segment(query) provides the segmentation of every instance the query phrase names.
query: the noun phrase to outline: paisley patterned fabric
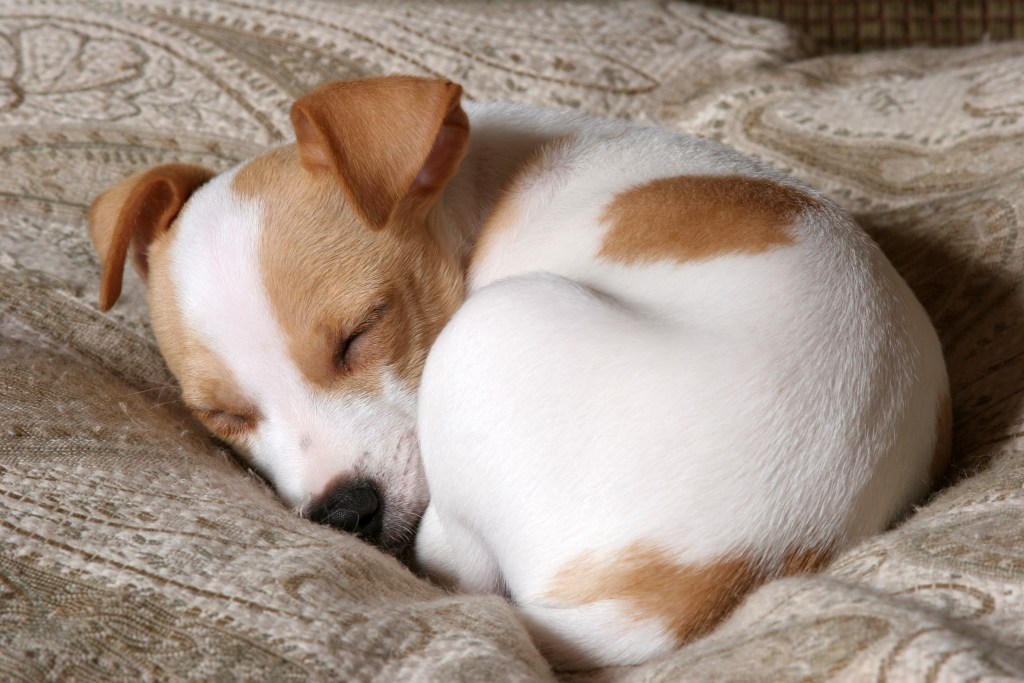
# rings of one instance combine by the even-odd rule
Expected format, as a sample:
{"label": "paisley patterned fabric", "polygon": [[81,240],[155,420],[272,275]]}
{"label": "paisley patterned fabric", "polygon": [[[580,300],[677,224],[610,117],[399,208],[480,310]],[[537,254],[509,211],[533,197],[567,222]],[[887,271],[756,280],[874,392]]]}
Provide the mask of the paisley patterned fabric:
{"label": "paisley patterned fabric", "polygon": [[777,581],[754,593],[719,630],[665,660],[643,666],[559,676],[565,681],[790,680],[960,680],[1024,676],[1024,258],[1024,43],[807,59],[798,36],[778,24],[683,4],[647,2],[349,3],[255,0],[0,0],[0,680],[545,680],[554,677],[507,605],[498,598],[447,595],[360,542],[297,518],[186,416],[148,328],[142,285],[129,276],[121,303],[107,316],[95,308],[99,269],[84,228],[87,206],[99,192],[131,172],[178,160],[221,169],[289,137],[288,106],[298,94],[323,81],[398,72],[445,76],[463,84],[468,98],[519,101],[641,121],[718,138],[798,176],[849,208],[882,246],[929,310],[945,346],[953,385],[955,466],[947,486],[896,528],[849,551],[821,575]]}

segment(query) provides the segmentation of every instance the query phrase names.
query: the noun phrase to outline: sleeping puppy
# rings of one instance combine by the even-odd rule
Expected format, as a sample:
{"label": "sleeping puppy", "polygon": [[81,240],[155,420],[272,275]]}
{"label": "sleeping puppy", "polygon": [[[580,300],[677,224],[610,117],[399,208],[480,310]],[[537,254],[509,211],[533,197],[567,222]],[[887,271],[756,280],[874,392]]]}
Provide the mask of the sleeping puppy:
{"label": "sleeping puppy", "polygon": [[191,412],[265,476],[293,509],[398,554],[414,540],[415,563],[437,579],[465,591],[506,594],[555,665],[576,668],[641,662],[707,632],[760,582],[820,567],[834,554],[885,527],[928,491],[949,455],[950,401],[940,344],[925,312],[875,244],[831,201],[756,161],[708,140],[661,130],[512,105],[460,103],[460,87],[446,81],[395,77],[329,84],[297,101],[291,111],[296,140],[218,175],[194,166],[167,164],[130,178],[98,197],[90,212],[90,234],[103,263],[100,306],[109,310],[119,296],[126,259],[146,282],[153,330]]}

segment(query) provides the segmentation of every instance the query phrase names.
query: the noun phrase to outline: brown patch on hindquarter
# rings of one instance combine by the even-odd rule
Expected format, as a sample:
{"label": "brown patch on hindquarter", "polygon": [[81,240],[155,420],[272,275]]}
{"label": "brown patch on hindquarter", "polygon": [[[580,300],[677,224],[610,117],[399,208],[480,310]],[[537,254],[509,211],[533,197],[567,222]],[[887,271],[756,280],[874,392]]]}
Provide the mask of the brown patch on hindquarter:
{"label": "brown patch on hindquarter", "polygon": [[933,485],[938,483],[944,478],[951,458],[952,442],[952,403],[948,394],[939,399],[936,422],[936,436],[933,459],[930,470],[930,478]]}
{"label": "brown patch on hindquarter", "polygon": [[738,176],[680,176],[659,179],[618,194],[603,212],[602,221],[610,224],[598,255],[608,260],[628,264],[667,260],[681,262],[702,261],[729,254],[755,254],[794,243],[789,230],[802,212],[820,206],[815,200],[797,189],[764,179]]}
{"label": "brown patch on hindquarter", "polygon": [[824,549],[816,548],[808,550],[791,550],[784,556],[780,570],[775,573],[772,577],[789,576],[817,572],[823,570],[831,561],[833,553],[831,548]]}
{"label": "brown patch on hindquarter", "polygon": [[727,556],[706,564],[696,565],[679,564],[666,551],[637,542],[630,545],[615,558],[601,561],[588,552],[565,566],[555,576],[545,596],[558,602],[581,605],[607,600],[624,602],[626,612],[638,621],[653,619],[665,624],[681,644],[706,634],[733,611],[747,594],[759,585],[772,578],[816,571],[827,564],[831,553],[827,550],[792,551],[774,565],[754,561],[743,556]]}
{"label": "brown patch on hindquarter", "polygon": [[[247,198],[257,199],[263,208],[259,262],[271,308],[286,337],[290,354],[308,382],[325,389],[365,393],[379,392],[385,368],[389,367],[413,387],[417,386],[429,347],[462,300],[462,275],[450,257],[446,257],[423,224],[391,224],[380,230],[370,230],[352,209],[331,175],[311,173],[302,167],[296,147],[288,145],[258,158],[243,167],[233,180],[232,189]],[[359,364],[349,372],[340,372],[334,362],[339,344],[364,321],[365,316],[384,303],[388,312],[372,325],[359,345]]]}

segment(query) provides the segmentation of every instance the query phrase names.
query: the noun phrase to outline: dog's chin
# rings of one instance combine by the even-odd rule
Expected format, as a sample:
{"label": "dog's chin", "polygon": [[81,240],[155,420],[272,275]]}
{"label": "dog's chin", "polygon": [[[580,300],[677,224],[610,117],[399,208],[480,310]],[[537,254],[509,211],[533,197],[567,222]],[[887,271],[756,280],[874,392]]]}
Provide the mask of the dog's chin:
{"label": "dog's chin", "polygon": [[385,513],[384,524],[381,533],[377,539],[373,541],[366,540],[383,552],[395,557],[408,566],[411,559],[416,534],[425,505],[416,511],[396,511],[390,510]]}

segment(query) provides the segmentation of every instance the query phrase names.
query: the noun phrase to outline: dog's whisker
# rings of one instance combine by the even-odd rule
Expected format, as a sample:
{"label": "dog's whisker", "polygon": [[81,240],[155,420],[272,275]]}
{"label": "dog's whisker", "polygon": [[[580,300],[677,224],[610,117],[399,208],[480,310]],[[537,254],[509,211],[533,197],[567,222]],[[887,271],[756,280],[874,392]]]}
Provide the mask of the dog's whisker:
{"label": "dog's whisker", "polygon": [[151,405],[150,408],[157,408],[178,403],[180,403],[180,397],[167,401]]}
{"label": "dog's whisker", "polygon": [[176,384],[165,384],[119,395],[118,398],[122,398],[157,391],[172,389],[178,390],[180,393],[180,387]]}

